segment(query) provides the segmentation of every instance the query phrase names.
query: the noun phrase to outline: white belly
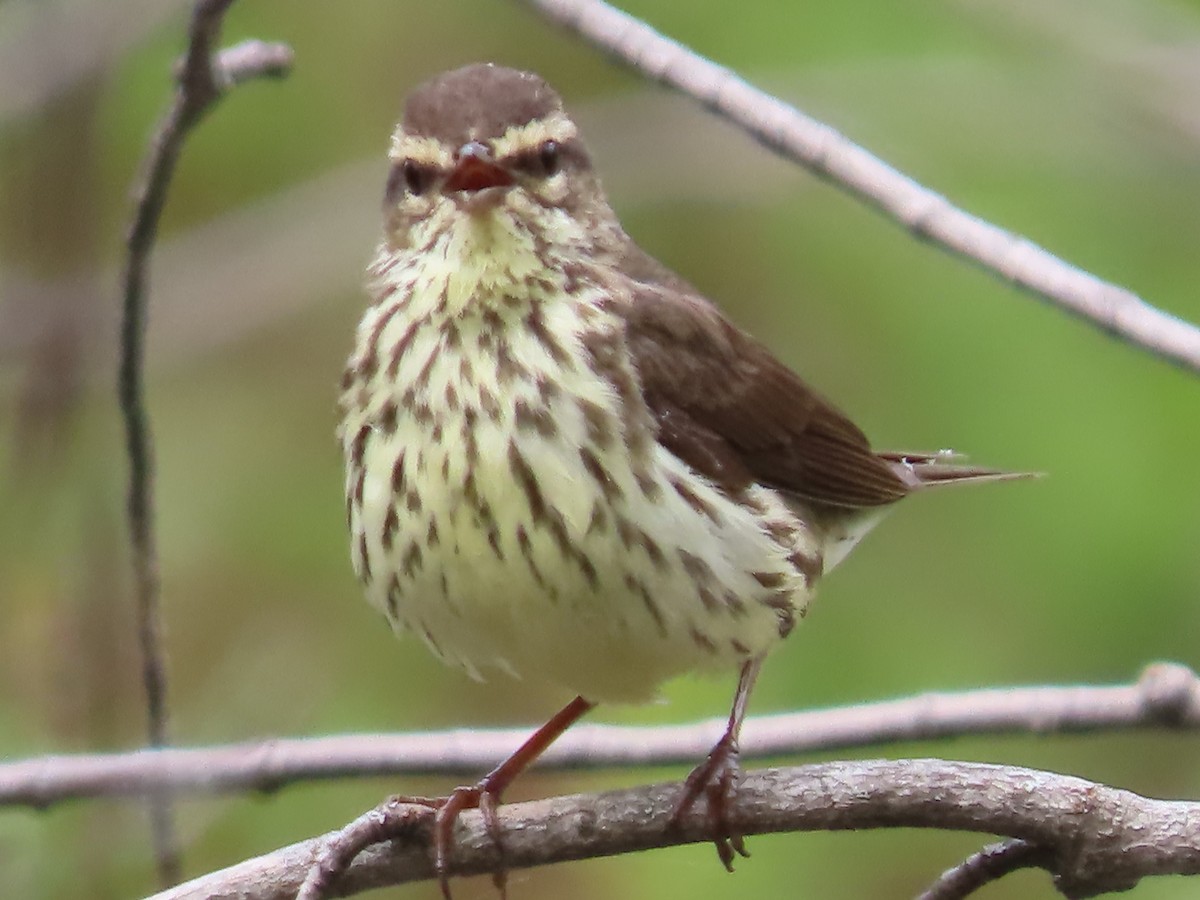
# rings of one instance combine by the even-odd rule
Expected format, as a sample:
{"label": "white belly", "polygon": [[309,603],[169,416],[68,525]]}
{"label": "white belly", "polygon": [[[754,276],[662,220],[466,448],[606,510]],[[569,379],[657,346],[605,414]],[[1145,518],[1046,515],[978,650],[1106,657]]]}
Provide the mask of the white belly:
{"label": "white belly", "polygon": [[[800,545],[813,551],[812,541],[770,492],[759,491],[757,510],[730,501],[657,444],[630,433],[613,388],[590,371],[588,352],[550,319],[546,323],[571,358],[566,366],[533,337],[508,327],[504,341],[480,342],[481,324],[457,320],[451,327],[459,332],[448,347],[445,330],[431,321],[414,332],[386,393],[378,392],[357,423],[349,415],[343,431],[349,464],[347,486],[356,565],[371,600],[397,628],[415,631],[440,656],[478,675],[495,668],[523,678],[554,683],[594,701],[643,701],[667,678],[692,670],[730,668],[769,649],[808,602],[809,587],[786,557]],[[785,545],[767,533],[762,520],[769,515],[788,518],[791,540]],[[467,368],[452,347],[480,349]],[[512,361],[518,370],[502,376],[498,356]],[[646,452],[638,465],[631,451],[640,439]],[[361,440],[361,465],[354,465],[354,439]],[[386,327],[411,327],[397,320]]]}
{"label": "white belly", "polygon": [[382,247],[373,271],[378,302],[363,319],[345,383],[341,437],[347,461],[347,506],[355,567],[371,600],[398,629],[416,631],[438,655],[479,675],[496,668],[527,679],[557,684],[594,701],[645,701],[666,678],[697,669],[731,668],[764,652],[788,630],[809,601],[810,587],[794,561],[797,553],[819,561],[818,542],[771,491],[754,489],[734,503],[658,445],[625,351],[622,324],[597,288],[581,281],[572,287],[574,306],[564,301],[566,263],[543,266],[529,233],[500,211],[490,219],[465,219],[424,249],[421,235],[410,235],[412,252]]}

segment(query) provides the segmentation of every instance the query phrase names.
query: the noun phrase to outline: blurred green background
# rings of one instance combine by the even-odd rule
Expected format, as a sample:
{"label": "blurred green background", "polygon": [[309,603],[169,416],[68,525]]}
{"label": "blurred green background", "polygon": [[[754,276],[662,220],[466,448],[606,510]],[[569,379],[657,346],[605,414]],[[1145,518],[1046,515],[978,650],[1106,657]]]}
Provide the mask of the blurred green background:
{"label": "blurred green background", "polygon": [[[826,584],[814,612],[767,666],[752,708],[764,712],[988,685],[1126,681],[1157,658],[1200,665],[1200,388],[1195,377],[1122,344],[929,247],[675,96],[642,81],[514,3],[497,0],[242,2],[229,15],[226,42],[251,36],[291,43],[297,66],[287,82],[246,85],[225,101],[187,144],[151,272],[148,390],[158,459],[157,502],[175,739],[182,745],[355,731],[542,722],[561,698],[532,684],[477,684],[441,666],[415,641],[398,642],[359,596],[343,536],[340,455],[333,440],[335,388],[364,299],[359,282],[377,233],[386,141],[407,89],[437,71],[483,58],[538,70],[560,89],[584,129],[625,227],[643,246],[687,276],[860,422],[881,447],[959,449],[988,464],[1049,472],[1042,481],[950,492],[905,503]],[[123,514],[126,466],[114,395],[117,278],[130,187],[152,128],[168,102],[170,65],[181,49],[186,4],[156,0],[6,0],[0,14],[0,757],[137,747],[144,728]],[[637,0],[624,7],[820,118],[960,205],[1185,318],[1200,322],[1200,3],[1162,0],[915,0],[909,3]],[[705,845],[513,874],[514,898],[627,896],[906,898],[987,839],[978,836],[898,831],[757,837],[735,876],[725,875]],[[154,886],[142,805],[102,800],[0,812],[0,883],[11,898],[137,897]],[[391,792],[444,792],[455,780],[371,780],[291,787],[273,796],[185,798],[178,806],[189,876],[334,828]],[[932,755],[1049,767],[1163,798],[1200,794],[1200,743],[1195,735],[1125,735],[983,739],[886,747],[887,756]],[[734,679],[673,683],[661,707],[599,710],[600,721],[665,723],[725,714]],[[509,799],[679,777],[683,769],[527,777]],[[1014,875],[981,897],[1056,897],[1044,873]],[[1157,878],[1130,893],[1139,900],[1196,897],[1200,881]],[[496,896],[486,878],[456,884],[459,899]],[[431,885],[377,894],[433,898]]]}

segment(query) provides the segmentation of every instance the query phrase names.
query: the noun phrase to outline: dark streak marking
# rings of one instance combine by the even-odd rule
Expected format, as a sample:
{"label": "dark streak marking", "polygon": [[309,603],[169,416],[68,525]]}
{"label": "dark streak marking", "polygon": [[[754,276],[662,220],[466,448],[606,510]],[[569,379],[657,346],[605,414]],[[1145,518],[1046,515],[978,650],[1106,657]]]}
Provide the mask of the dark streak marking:
{"label": "dark streak marking", "polygon": [[370,379],[378,369],[378,345],[383,331],[392,319],[400,309],[400,304],[393,304],[378,317],[367,341],[362,360],[359,366],[360,373],[364,379]]}
{"label": "dark streak marking", "polygon": [[382,545],[385,550],[390,550],[393,544],[394,538],[399,526],[399,521],[397,511],[394,504],[389,503],[385,519],[382,537]]}
{"label": "dark streak marking", "polygon": [[606,528],[607,520],[607,513],[605,507],[598,501],[593,505],[586,533],[588,536],[599,532]]}
{"label": "dark streak marking", "polygon": [[702,558],[680,547],[678,553],[685,571],[697,584],[702,581],[709,582],[715,581],[715,575],[710,565]]}
{"label": "dark streak marking", "polygon": [[401,338],[391,349],[391,355],[386,372],[388,378],[394,380],[397,376],[402,358],[419,330],[426,322],[426,318],[423,317],[412,322],[405,331]]}
{"label": "dark streak marking", "polygon": [[634,476],[641,491],[645,497],[653,502],[656,502],[661,499],[661,485],[651,474],[648,470],[642,468],[634,469]]}
{"label": "dark streak marking", "polygon": [[584,447],[579,450],[581,460],[585,468],[599,486],[607,501],[612,502],[623,495],[621,489],[590,448]]}
{"label": "dark streak marking", "polygon": [[694,642],[702,649],[711,654],[715,654],[717,650],[716,644],[712,640],[702,633],[693,625],[690,629],[690,636]]}
{"label": "dark streak marking", "polygon": [[557,365],[566,369],[571,369],[571,357],[559,343],[547,326],[539,303],[531,308],[525,319],[525,324],[547,353]]}
{"label": "dark streak marking", "polygon": [[539,397],[543,404],[549,406],[553,400],[557,398],[561,390],[556,382],[539,374],[537,378],[537,390]]}
{"label": "dark streak marking", "polygon": [[602,450],[610,448],[614,441],[614,429],[615,421],[603,407],[593,401],[585,399],[579,399],[578,405],[584,416],[589,441]]}
{"label": "dark streak marking", "polygon": [[[535,582],[545,589],[546,584],[540,571],[534,559],[530,539],[524,525],[518,525],[516,532],[518,545],[522,555],[527,563]],[[552,599],[556,599],[557,594],[552,594]]]}
{"label": "dark streak marking", "polygon": [[545,502],[534,474],[521,454],[515,443],[510,441],[508,452],[508,461],[515,479],[525,494],[532,517],[535,523],[545,522],[547,516]]}
{"label": "dark streak marking", "polygon": [[589,557],[581,552],[577,552],[576,558],[581,570],[593,591],[597,590],[599,583],[598,573],[594,565]]}
{"label": "dark streak marking", "polygon": [[801,573],[804,578],[806,586],[810,586],[823,573],[823,560],[821,554],[811,555],[801,550],[797,550],[788,556],[788,561]]}
{"label": "dark streak marking", "polygon": [[405,576],[411,578],[421,568],[423,561],[422,552],[418,542],[412,541],[405,552],[401,562],[401,568],[402,572]]}
{"label": "dark streak marking", "polygon": [[435,345],[419,371],[413,383],[417,386],[423,387],[428,383],[431,372],[435,364],[441,355],[441,348]]}
{"label": "dark streak marking", "polygon": [[394,399],[389,399],[385,403],[380,412],[379,417],[379,426],[386,435],[393,435],[397,426],[397,418],[398,412],[397,405]]}
{"label": "dark streak marking", "polygon": [[623,579],[627,588],[638,595],[652,618],[655,622],[661,638],[667,638],[667,632],[664,619],[661,611],[642,581],[631,574],[627,572]]}
{"label": "dark streak marking", "polygon": [[358,550],[360,565],[360,578],[363,583],[369,583],[372,579],[371,567],[368,552],[366,536],[365,531],[359,535]]}
{"label": "dark streak marking", "polygon": [[399,619],[399,604],[401,597],[401,591],[398,577],[394,572],[390,579],[387,590],[386,599],[387,609],[391,620],[394,622]]}
{"label": "dark streak marking", "polygon": [[485,416],[491,421],[498,422],[501,417],[501,410],[500,403],[492,392],[484,385],[480,385],[479,392],[480,407]]}
{"label": "dark streak marking", "polygon": [[589,355],[592,368],[612,386],[620,401],[625,418],[623,422],[625,441],[636,462],[644,464],[652,451],[650,440],[654,426],[639,387],[631,371],[623,341],[617,333],[610,331],[591,331],[582,335],[581,340],[585,350]]}
{"label": "dark streak marking", "polygon": [[795,610],[791,602],[789,593],[785,591],[776,591],[762,600],[763,604],[775,611],[778,618],[778,628],[780,637],[786,637],[795,626]]}
{"label": "dark streak marking", "polygon": [[499,542],[499,533],[494,527],[488,530],[487,539],[490,547],[499,561],[504,561],[505,557]]}
{"label": "dark streak marking", "polygon": [[746,604],[737,594],[730,590],[726,590],[723,595],[723,599],[731,614],[737,617],[743,616],[747,610]]}
{"label": "dark streak marking", "polygon": [[356,467],[361,467],[365,451],[365,446],[371,430],[369,424],[365,424],[360,427],[352,441],[350,448],[350,460],[352,465]]}
{"label": "dark streak marking", "polygon": [[682,499],[694,510],[704,515],[717,525],[722,525],[722,520],[720,514],[713,505],[698,495],[684,480],[677,478],[671,478],[670,482],[672,486]]}
{"label": "dark streak marking", "polygon": [[770,572],[757,571],[750,573],[761,586],[771,589],[780,587],[785,582],[785,574],[777,572]]}
{"label": "dark streak marking", "polygon": [[667,562],[662,550],[658,543],[644,530],[639,529],[638,538],[638,542],[652,562],[657,568],[666,568]]}
{"label": "dark streak marking", "polygon": [[442,659],[446,658],[443,650],[433,636],[427,625],[423,621],[419,625],[420,631],[422,635],[435,655]]}
{"label": "dark streak marking", "polygon": [[393,494],[399,495],[405,489],[405,475],[404,470],[405,456],[405,452],[402,450],[397,457],[392,469],[391,478],[391,487]]}
{"label": "dark streak marking", "polygon": [[557,433],[557,427],[547,408],[543,406],[536,408],[532,407],[527,399],[522,398],[516,402],[514,409],[515,423],[519,429],[528,430],[534,430],[544,438],[553,438]]}

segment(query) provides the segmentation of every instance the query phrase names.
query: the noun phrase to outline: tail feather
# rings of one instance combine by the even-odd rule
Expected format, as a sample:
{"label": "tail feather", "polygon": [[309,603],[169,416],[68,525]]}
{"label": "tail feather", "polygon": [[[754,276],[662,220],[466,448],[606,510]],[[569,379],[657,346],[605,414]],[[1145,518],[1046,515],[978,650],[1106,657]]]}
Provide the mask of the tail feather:
{"label": "tail feather", "polygon": [[[932,486],[1014,480],[1040,477],[1042,473],[1028,472],[1014,472],[965,464],[963,456],[948,449],[935,452],[905,452],[883,451],[875,454],[888,463],[911,493]],[[868,532],[884,517],[888,507],[875,507],[837,511],[829,520],[824,559],[824,572],[830,572]]]}
{"label": "tail feather", "polygon": [[887,451],[877,452],[878,456],[892,464],[893,471],[913,490],[938,485],[1017,480],[1040,477],[1043,473],[1031,472],[1015,472],[966,464],[962,455],[950,450],[942,450],[935,452],[903,452]]}

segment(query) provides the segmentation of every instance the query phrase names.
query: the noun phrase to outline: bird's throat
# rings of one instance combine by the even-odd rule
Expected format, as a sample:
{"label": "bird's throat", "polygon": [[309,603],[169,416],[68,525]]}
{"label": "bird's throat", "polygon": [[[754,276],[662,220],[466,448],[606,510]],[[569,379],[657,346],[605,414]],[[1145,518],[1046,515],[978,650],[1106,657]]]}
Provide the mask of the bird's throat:
{"label": "bird's throat", "polygon": [[521,209],[517,198],[509,198],[507,203],[473,211],[464,210],[449,201],[416,230],[415,239],[401,251],[384,245],[372,269],[383,281],[384,295],[408,295],[407,317],[414,318],[427,312],[440,317],[467,318],[482,315],[495,303],[511,307],[525,299],[536,300],[556,295],[565,288],[560,259],[571,250],[578,231],[564,216],[544,211],[536,217]]}

